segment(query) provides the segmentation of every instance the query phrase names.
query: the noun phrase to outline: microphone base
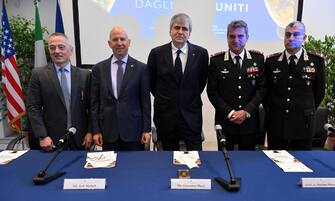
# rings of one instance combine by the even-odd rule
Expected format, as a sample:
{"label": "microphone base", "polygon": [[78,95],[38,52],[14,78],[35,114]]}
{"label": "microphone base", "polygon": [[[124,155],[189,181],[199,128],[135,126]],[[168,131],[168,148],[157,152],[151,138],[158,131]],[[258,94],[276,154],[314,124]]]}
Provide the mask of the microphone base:
{"label": "microphone base", "polygon": [[55,179],[64,175],[66,173],[64,172],[57,172],[49,176],[43,176],[37,175],[37,176],[33,178],[33,181],[35,185],[42,185],[47,183]]}
{"label": "microphone base", "polygon": [[220,177],[216,177],[215,180],[218,184],[219,184],[225,189],[228,191],[232,192],[236,192],[239,191],[241,183],[241,178],[236,176],[234,180],[227,181]]}

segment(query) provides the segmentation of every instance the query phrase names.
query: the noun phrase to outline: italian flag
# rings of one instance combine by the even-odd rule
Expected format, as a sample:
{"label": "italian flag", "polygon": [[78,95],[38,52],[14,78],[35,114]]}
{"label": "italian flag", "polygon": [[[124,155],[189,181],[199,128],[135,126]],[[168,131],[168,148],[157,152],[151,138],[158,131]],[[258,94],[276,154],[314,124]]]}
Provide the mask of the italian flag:
{"label": "italian flag", "polygon": [[42,32],[40,19],[39,15],[38,2],[37,0],[34,1],[35,7],[35,54],[34,63],[34,67],[42,67],[47,65],[47,63],[45,51],[44,47],[43,36]]}

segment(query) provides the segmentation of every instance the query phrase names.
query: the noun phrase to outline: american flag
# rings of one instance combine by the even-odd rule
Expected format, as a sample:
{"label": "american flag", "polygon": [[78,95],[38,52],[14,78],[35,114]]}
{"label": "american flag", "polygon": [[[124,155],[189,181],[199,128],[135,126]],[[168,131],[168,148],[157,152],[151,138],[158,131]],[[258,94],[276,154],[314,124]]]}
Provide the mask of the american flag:
{"label": "american flag", "polygon": [[23,99],[23,94],[19,76],[18,71],[15,55],[15,51],[9,24],[8,16],[7,15],[4,0],[2,2],[2,37],[1,52],[2,74],[2,87],[7,99],[7,111],[9,127],[16,131],[20,131],[20,117],[25,114],[25,105]]}

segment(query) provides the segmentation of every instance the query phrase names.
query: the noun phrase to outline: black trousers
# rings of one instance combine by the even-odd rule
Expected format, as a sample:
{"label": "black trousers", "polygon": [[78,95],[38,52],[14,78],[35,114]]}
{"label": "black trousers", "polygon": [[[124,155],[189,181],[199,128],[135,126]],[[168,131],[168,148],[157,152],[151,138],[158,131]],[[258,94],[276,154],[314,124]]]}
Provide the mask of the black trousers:
{"label": "black trousers", "polygon": [[103,146],[103,150],[112,151],[143,151],[144,149],[144,144],[140,144],[142,143],[140,141],[134,142],[126,142],[122,140],[119,138],[116,142],[110,143],[103,143],[102,148]]}
{"label": "black trousers", "polygon": [[[234,150],[235,143],[236,145],[237,143],[239,151],[240,150],[255,150],[256,138],[256,134],[254,133],[239,135],[238,133],[234,134],[235,133],[230,133],[224,132],[224,134],[226,138],[226,146],[227,150]],[[222,146],[218,139],[218,149],[219,151],[222,150]]]}
{"label": "black trousers", "polygon": [[[200,151],[202,150],[202,146],[201,131],[200,133],[196,133],[192,130],[184,119],[180,113],[178,117],[177,125],[172,126],[167,129],[161,129],[157,126],[157,134],[160,141],[162,142],[163,150],[170,151],[180,150],[179,140],[183,140],[185,143],[186,148],[188,151],[195,150]],[[169,122],[164,122],[167,123]]]}
{"label": "black trousers", "polygon": [[311,150],[312,146],[312,138],[300,139],[288,140],[275,136],[268,135],[268,149],[271,150]]}

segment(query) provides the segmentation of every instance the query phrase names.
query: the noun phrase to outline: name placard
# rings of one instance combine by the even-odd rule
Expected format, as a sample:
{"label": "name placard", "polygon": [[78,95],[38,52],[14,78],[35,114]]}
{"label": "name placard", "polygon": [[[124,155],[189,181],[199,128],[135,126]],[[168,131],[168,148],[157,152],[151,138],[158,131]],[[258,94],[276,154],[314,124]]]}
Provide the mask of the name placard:
{"label": "name placard", "polygon": [[335,188],[335,178],[301,178],[301,183],[303,188]]}
{"label": "name placard", "polygon": [[64,179],[63,189],[66,190],[84,190],[82,189],[90,190],[101,189],[105,189],[106,183],[106,179],[104,178],[90,178],[86,179]]}
{"label": "name placard", "polygon": [[209,179],[171,179],[171,189],[193,189],[210,190],[211,188],[211,180]]}

